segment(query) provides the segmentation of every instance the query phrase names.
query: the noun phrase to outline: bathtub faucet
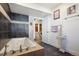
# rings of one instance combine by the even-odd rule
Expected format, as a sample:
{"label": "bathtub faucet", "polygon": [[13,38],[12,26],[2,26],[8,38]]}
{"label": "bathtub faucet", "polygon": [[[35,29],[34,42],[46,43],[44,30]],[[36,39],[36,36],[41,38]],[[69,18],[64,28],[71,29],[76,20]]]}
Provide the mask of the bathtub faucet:
{"label": "bathtub faucet", "polygon": [[22,52],[22,45],[20,45],[20,52]]}
{"label": "bathtub faucet", "polygon": [[8,45],[5,45],[5,50],[3,55],[5,56],[7,53],[7,49]]}

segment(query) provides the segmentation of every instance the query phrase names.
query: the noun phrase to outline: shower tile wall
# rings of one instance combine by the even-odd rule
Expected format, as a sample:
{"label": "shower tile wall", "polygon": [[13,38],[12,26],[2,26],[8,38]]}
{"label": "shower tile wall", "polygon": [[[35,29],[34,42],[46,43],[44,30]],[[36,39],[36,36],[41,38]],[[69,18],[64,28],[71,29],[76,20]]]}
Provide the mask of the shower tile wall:
{"label": "shower tile wall", "polygon": [[[0,51],[4,46],[10,39],[10,34],[9,36],[10,32],[10,23],[6,17],[5,19],[5,17],[0,11]],[[7,11],[5,12],[9,14],[10,10],[8,9],[6,8],[8,8],[8,4],[3,4],[5,5],[1,4],[0,5],[5,9],[7,10],[4,11]],[[9,38],[9,39],[8,40],[8,38]]]}
{"label": "shower tile wall", "polygon": [[6,19],[4,15],[0,12],[0,51],[4,46],[5,45],[12,39],[10,38],[21,37],[29,37],[29,16],[25,15],[18,14],[14,13],[11,13],[10,10],[9,5],[6,3],[0,3],[0,4],[4,9],[9,16],[11,16],[12,21],[26,22],[28,22],[28,24],[12,23],[11,23],[7,20],[9,19]]}
{"label": "shower tile wall", "polygon": [[9,37],[8,33],[10,33],[10,23],[0,12],[0,39],[4,39]]}
{"label": "shower tile wall", "polygon": [[10,13],[11,19],[12,20],[17,21],[28,22],[29,22],[29,18],[28,15],[24,15],[16,13]]}
{"label": "shower tile wall", "polygon": [[[29,17],[26,15],[19,14],[15,13],[11,13],[10,17],[11,15],[11,20],[17,22],[21,22],[19,23],[11,23],[11,36],[12,38],[19,37],[29,37]],[[26,22],[26,24],[24,23],[22,22]],[[27,23],[28,23],[28,24],[27,25]]]}
{"label": "shower tile wall", "polygon": [[[28,15],[24,15],[15,13],[11,13],[10,10],[9,5],[6,3],[0,3],[1,7],[2,6],[6,12],[10,17],[12,21],[16,21],[20,22],[20,23],[11,23],[7,20],[4,19],[6,19],[5,16],[3,16],[0,12],[0,19],[3,19],[1,20],[0,21],[0,28],[1,26],[0,31],[0,39],[9,38],[22,37],[29,37],[29,21],[29,16]],[[19,24],[22,22],[24,22],[28,23],[28,24]]]}
{"label": "shower tile wall", "polygon": [[[9,19],[5,18],[5,17],[1,12],[0,15],[0,39],[10,38],[10,31],[11,33],[10,29],[10,25],[11,23],[7,20]],[[10,11],[9,4],[7,3],[0,3],[0,4],[8,15],[10,16]]]}
{"label": "shower tile wall", "polygon": [[[3,38],[8,38],[9,35],[7,34],[10,33],[10,23],[1,12],[0,15],[0,39]],[[10,15],[10,9],[8,4],[6,3],[0,3],[0,4],[8,15]]]}
{"label": "shower tile wall", "polygon": [[29,31],[28,33],[29,29],[28,30],[29,26],[28,28],[29,25],[27,24],[22,24],[16,23],[12,23],[11,26],[11,30],[12,38],[19,37],[28,37]]}

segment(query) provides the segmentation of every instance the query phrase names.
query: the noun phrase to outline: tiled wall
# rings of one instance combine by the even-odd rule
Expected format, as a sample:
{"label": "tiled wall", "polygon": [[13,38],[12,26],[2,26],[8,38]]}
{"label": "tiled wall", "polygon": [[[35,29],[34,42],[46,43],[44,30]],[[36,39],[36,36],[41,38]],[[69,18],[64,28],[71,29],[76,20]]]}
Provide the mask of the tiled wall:
{"label": "tiled wall", "polygon": [[10,23],[0,12],[0,39],[8,38],[9,37],[8,33],[10,33]]}
{"label": "tiled wall", "polygon": [[12,22],[11,25],[11,33],[12,37],[11,35],[12,38],[19,37],[29,37],[29,17],[26,15],[18,14],[14,13],[10,13],[12,14],[9,16],[11,16],[11,20],[15,22]]}
{"label": "tiled wall", "polygon": [[[10,34],[9,36],[10,32],[10,23],[6,17],[0,12],[0,51],[4,46],[10,39]],[[4,9],[9,7],[7,7],[7,4],[4,4],[4,7],[3,4],[0,4]],[[7,13],[11,12],[7,9],[6,11],[5,9],[6,13]],[[10,12],[7,12],[8,11]],[[9,39],[8,40],[8,38],[9,38]]]}
{"label": "tiled wall", "polygon": [[12,13],[12,11],[10,14],[12,22],[13,21],[17,21],[28,22],[29,20],[29,19],[28,15],[24,15],[16,13]]}
{"label": "tiled wall", "polygon": [[15,13],[11,13],[9,7],[9,5],[5,3],[1,3],[3,4],[0,4],[4,9],[9,16],[10,16],[11,20],[12,21],[16,21],[12,23],[8,21],[5,17],[6,16],[3,16],[0,12],[0,20],[1,18],[0,23],[0,28],[1,26],[0,31],[0,39],[10,38],[21,37],[29,37],[29,16]]}
{"label": "tiled wall", "polygon": [[[4,45],[6,45],[11,40],[11,38],[15,38],[15,37],[29,37],[29,16],[25,15],[16,14],[16,13],[10,13],[10,10],[8,4],[5,3],[0,4],[3,8],[5,11],[10,16],[10,15],[13,16],[11,18],[12,19],[11,21],[16,21],[11,23],[10,21],[9,22],[7,18],[5,18],[5,16],[2,13],[0,13],[0,51],[4,47]],[[12,18],[13,17],[13,18]]]}

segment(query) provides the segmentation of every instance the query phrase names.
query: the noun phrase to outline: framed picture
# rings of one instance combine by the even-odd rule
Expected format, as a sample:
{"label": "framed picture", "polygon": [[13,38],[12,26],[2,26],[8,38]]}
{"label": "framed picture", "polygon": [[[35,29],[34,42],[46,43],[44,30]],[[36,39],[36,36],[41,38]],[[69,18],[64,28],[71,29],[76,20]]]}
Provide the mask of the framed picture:
{"label": "framed picture", "polygon": [[51,31],[56,33],[57,31],[58,33],[58,26],[52,26],[51,29]]}
{"label": "framed picture", "polygon": [[54,20],[61,18],[60,17],[60,9],[59,9],[55,11],[54,12]]}
{"label": "framed picture", "polygon": [[76,13],[76,5],[72,5],[74,6],[70,6],[67,10],[67,13],[68,15]]}

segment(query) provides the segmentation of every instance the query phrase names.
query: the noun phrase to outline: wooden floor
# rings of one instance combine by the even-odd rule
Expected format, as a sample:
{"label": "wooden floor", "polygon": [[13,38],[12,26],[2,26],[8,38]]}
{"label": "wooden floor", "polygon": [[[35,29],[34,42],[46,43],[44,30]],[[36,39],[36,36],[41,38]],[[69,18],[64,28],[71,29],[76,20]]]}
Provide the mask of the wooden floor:
{"label": "wooden floor", "polygon": [[44,47],[44,56],[72,56],[72,55],[66,52],[67,53],[62,53],[64,52],[58,51],[60,50],[55,47],[45,43],[41,42],[41,41],[38,37],[34,40],[43,47]]}
{"label": "wooden floor", "polygon": [[60,51],[56,48],[52,46],[45,43],[41,43],[40,45],[44,47],[44,55],[47,56],[72,56],[72,55],[68,53],[64,53]]}

